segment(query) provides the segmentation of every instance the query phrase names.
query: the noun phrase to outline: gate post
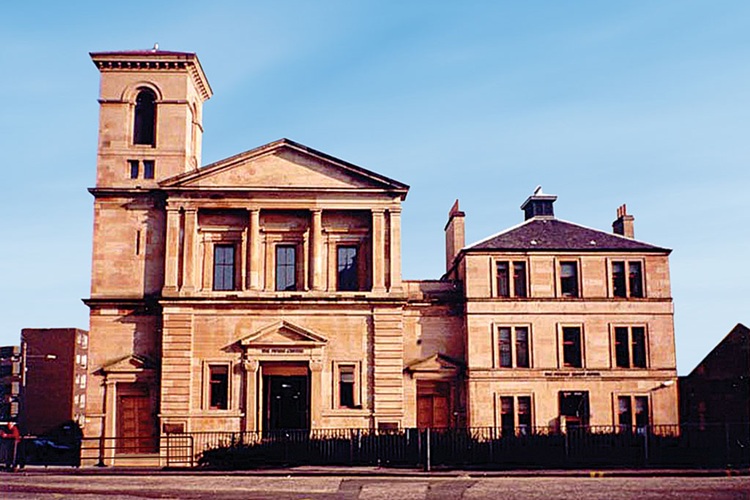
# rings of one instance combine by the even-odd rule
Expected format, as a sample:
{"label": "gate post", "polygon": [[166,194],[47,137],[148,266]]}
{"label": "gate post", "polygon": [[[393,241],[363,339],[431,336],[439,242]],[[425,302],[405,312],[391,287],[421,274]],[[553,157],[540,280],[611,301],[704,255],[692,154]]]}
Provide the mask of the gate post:
{"label": "gate post", "polygon": [[426,452],[425,469],[424,467],[425,472],[431,472],[431,429],[428,427],[425,432],[426,438],[425,437],[426,445]]}

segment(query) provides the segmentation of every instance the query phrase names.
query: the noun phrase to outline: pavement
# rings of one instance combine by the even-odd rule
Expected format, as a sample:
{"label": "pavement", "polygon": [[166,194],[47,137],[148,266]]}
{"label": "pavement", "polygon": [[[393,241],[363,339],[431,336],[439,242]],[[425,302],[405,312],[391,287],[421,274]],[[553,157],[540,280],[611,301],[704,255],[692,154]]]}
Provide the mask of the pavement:
{"label": "pavement", "polygon": [[384,477],[421,478],[442,477],[447,478],[536,477],[717,477],[750,476],[750,468],[714,469],[693,468],[667,469],[663,468],[615,469],[516,469],[511,470],[435,468],[428,472],[422,469],[367,466],[303,466],[238,470],[222,470],[203,468],[116,467],[104,467],[86,466],[77,468],[58,466],[27,466],[13,474],[34,475],[109,476],[172,476],[176,475],[191,476],[209,476],[213,475],[226,476],[310,477]]}

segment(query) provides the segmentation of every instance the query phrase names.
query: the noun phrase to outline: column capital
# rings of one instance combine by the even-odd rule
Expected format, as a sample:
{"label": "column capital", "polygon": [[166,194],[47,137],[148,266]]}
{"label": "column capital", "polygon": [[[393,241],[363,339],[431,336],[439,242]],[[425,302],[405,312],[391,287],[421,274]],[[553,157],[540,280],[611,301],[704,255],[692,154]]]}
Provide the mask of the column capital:
{"label": "column capital", "polygon": [[384,215],[386,210],[387,209],[383,208],[375,207],[376,208],[371,208],[371,211],[373,215]]}
{"label": "column capital", "polygon": [[247,373],[253,373],[258,371],[259,367],[259,361],[256,359],[247,359],[247,358],[242,360],[242,365],[244,369]]}
{"label": "column capital", "polygon": [[311,359],[309,362],[309,366],[311,371],[314,372],[321,372],[323,367],[323,363],[322,360],[318,359]]}
{"label": "column capital", "polygon": [[402,208],[400,207],[390,207],[389,209],[388,207],[388,212],[392,215],[400,215],[402,211]]}

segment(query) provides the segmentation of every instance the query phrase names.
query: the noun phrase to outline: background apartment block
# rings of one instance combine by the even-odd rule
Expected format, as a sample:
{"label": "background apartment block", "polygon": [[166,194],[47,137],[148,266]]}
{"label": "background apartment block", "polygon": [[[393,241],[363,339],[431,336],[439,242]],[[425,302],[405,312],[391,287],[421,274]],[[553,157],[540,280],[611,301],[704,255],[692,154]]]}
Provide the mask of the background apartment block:
{"label": "background apartment block", "polygon": [[17,421],[18,417],[20,390],[22,378],[22,371],[21,348],[18,346],[4,346],[0,348],[0,422]]}
{"label": "background apartment block", "polygon": [[284,138],[200,168],[203,105],[212,92],[195,54],[154,50],[91,54],[101,74],[97,180],[94,189],[94,224],[91,296],[84,301],[90,308],[90,352],[86,400],[86,435],[138,440],[137,445],[108,450],[109,455],[158,452],[158,433],[218,430],[255,431],[289,428],[378,428],[496,426],[512,433],[533,426],[557,429],[570,425],[677,424],[676,375],[667,249],[634,241],[631,216],[620,210],[613,235],[555,219],[552,196],[537,191],[524,205],[525,224],[477,244],[464,246],[464,215],[455,205],[446,228],[447,272],[441,280],[401,281],[401,204],[410,189],[405,184]]}
{"label": "background apartment block", "polygon": [[21,349],[25,368],[20,397],[21,409],[18,422],[23,433],[34,435],[43,434],[67,422],[74,421],[84,425],[83,415],[86,404],[86,391],[88,376],[88,332],[75,328],[28,328],[21,331]]}

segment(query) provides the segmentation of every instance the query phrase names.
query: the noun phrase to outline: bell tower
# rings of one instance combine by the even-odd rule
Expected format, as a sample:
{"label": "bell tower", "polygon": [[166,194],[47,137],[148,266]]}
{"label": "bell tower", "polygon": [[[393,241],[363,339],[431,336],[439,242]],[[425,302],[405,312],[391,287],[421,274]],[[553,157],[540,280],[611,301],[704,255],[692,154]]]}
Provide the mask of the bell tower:
{"label": "bell tower", "polygon": [[101,73],[99,137],[97,151],[97,169],[96,188],[154,188],[160,180],[199,168],[201,160],[202,122],[202,103],[211,97],[212,92],[196,54],[158,50],[156,46],[151,50],[90,53],[91,58]]}

